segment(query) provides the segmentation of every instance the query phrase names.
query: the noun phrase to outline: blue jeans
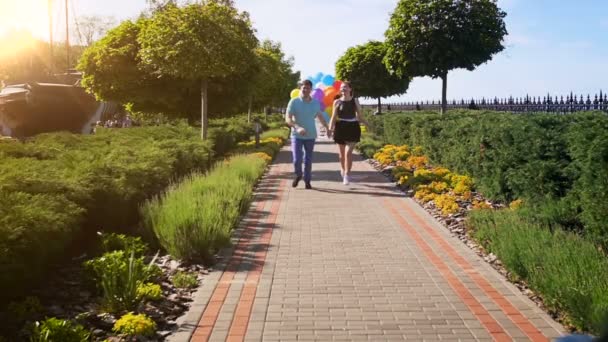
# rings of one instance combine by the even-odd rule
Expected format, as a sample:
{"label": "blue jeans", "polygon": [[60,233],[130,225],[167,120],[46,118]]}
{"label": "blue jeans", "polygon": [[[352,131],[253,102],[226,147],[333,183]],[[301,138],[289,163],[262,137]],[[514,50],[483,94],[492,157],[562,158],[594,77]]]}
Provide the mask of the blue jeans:
{"label": "blue jeans", "polygon": [[[300,139],[292,138],[291,142],[294,171],[297,177],[302,177],[302,165],[303,159],[305,164],[303,178],[305,182],[311,182],[312,158],[315,141],[314,139]],[[302,153],[304,148],[304,154]]]}

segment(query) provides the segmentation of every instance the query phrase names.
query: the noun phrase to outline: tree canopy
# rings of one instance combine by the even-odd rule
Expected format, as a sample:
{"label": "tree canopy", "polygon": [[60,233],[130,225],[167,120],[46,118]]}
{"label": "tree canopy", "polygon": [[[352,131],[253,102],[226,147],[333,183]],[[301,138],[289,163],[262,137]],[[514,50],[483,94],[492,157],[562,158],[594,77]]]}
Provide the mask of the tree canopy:
{"label": "tree canopy", "polygon": [[383,61],[385,57],[387,49],[386,45],[382,42],[376,41],[369,41],[368,43],[349,48],[336,62],[336,78],[350,81],[355,89],[356,94],[365,97],[369,97],[378,99],[378,111],[381,107],[380,98],[389,96],[402,94],[406,92],[409,86],[410,78],[396,75],[398,74],[389,72]]}
{"label": "tree canopy", "polygon": [[385,61],[387,67],[399,75],[426,76],[443,79],[442,103],[442,111],[445,110],[447,85],[447,75],[450,70],[461,68],[472,70],[491,59],[492,55],[504,50],[503,41],[507,32],[504,21],[506,13],[499,8],[494,0],[436,0],[432,1],[420,0],[400,0],[391,16],[389,27],[385,34],[388,49]]}
{"label": "tree canopy", "polygon": [[148,16],[143,16],[136,22],[124,22],[87,50],[78,67],[85,73],[83,84],[101,99],[131,104],[132,109],[159,112],[188,117],[193,122],[195,112],[199,111],[202,124],[202,136],[206,137],[207,108],[216,113],[243,110],[252,99],[260,106],[273,103],[280,96],[286,102],[289,90],[295,84],[292,60],[284,57],[280,44],[269,41],[260,44],[255,35],[247,13],[238,11],[229,0],[209,0],[202,3],[179,6],[171,2]]}

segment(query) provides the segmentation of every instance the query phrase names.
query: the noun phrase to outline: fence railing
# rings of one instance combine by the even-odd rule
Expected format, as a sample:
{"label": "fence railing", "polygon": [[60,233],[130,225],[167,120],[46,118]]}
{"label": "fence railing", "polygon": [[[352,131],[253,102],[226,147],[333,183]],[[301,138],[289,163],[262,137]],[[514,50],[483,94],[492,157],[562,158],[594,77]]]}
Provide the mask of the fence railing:
{"label": "fence railing", "polygon": [[[587,95],[586,98],[582,95],[579,96],[572,94],[565,96],[552,96],[549,94],[543,97],[532,97],[514,98],[474,99],[466,100],[462,99],[459,101],[454,100],[448,101],[447,109],[481,109],[497,111],[522,112],[549,112],[565,114],[581,111],[587,111],[596,110],[608,113],[608,94],[604,94],[601,90],[599,94],[595,94],[595,96]],[[441,101],[416,101],[414,102],[394,102],[382,104],[382,111],[440,110],[441,106]],[[363,108],[376,109],[378,105],[372,104],[363,104]]]}

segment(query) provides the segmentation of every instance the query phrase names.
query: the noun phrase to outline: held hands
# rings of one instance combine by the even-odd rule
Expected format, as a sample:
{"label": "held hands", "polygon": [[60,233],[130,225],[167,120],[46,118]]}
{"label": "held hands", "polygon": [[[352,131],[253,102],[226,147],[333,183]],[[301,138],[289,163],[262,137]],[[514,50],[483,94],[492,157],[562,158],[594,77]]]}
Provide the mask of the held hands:
{"label": "held hands", "polygon": [[303,127],[297,126],[296,128],[296,132],[300,135],[302,136],[306,136],[307,132]]}

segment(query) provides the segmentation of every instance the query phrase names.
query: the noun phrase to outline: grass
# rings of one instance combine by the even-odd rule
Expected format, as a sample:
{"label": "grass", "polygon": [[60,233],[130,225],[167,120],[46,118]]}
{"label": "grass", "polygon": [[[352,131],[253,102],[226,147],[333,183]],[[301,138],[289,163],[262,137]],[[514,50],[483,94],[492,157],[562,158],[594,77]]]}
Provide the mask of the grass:
{"label": "grass", "polygon": [[481,242],[484,247],[498,256],[505,266],[515,277],[524,281],[537,293],[542,296],[545,304],[548,308],[563,315],[566,322],[578,330],[599,334],[608,317],[608,260],[595,244],[575,234],[558,229],[552,231],[545,225],[532,222],[514,210],[491,211],[487,209],[472,212],[469,222],[475,238]]}
{"label": "grass", "polygon": [[221,248],[229,245],[232,230],[237,224],[242,213],[246,210],[251,199],[253,186],[263,173],[267,163],[257,156],[239,155],[219,164],[208,174],[193,174],[178,184],[173,185],[169,190],[159,197],[146,202],[141,209],[146,227],[154,232],[163,248],[176,258],[184,260],[199,260],[205,262],[211,262],[214,254]]}

